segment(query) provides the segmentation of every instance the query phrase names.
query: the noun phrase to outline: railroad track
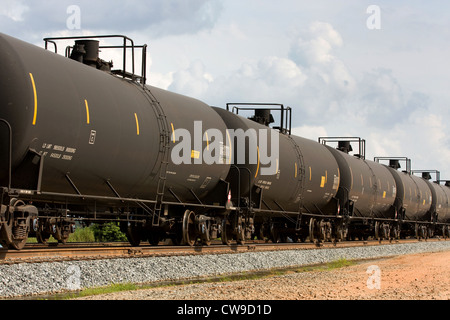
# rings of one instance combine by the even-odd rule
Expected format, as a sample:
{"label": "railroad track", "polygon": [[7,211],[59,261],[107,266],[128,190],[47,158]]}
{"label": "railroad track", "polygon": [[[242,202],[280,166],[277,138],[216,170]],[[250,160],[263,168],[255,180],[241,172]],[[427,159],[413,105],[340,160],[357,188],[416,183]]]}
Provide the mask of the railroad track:
{"label": "railroad track", "polygon": [[[380,242],[376,240],[362,241],[346,241],[335,244],[328,242],[318,244],[310,243],[265,243],[256,241],[243,245],[232,245],[228,246],[214,243],[210,246],[174,246],[166,245],[133,247],[126,243],[78,243],[55,246],[55,245],[46,246],[35,244],[27,245],[22,251],[12,250],[0,249],[0,264],[34,263],[45,262],[52,262],[72,260],[87,260],[121,258],[138,257],[161,256],[189,255],[200,254],[214,254],[237,253],[257,251],[296,250],[307,250],[325,248],[340,248],[383,245],[388,244],[409,243],[420,242],[416,239],[403,239],[390,242],[386,241]],[[430,242],[435,241],[445,241],[444,239],[434,239],[425,240]]]}

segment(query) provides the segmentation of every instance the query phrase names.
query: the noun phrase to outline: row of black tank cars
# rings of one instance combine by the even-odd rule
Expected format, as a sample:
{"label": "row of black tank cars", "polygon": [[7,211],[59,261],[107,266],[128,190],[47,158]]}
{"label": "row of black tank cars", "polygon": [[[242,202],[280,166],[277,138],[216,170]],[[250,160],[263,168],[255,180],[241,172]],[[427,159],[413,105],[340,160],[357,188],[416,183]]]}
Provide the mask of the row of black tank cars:
{"label": "row of black tank cars", "polygon": [[[396,239],[409,236],[421,238],[449,236],[450,212],[449,208],[450,190],[448,182],[443,187],[438,174],[435,182],[430,181],[428,171],[420,177],[411,172],[408,158],[378,158],[373,161],[365,160],[365,140],[321,138],[318,142],[291,135],[292,108],[270,104],[229,104],[226,109],[209,106],[197,100],[146,85],[147,45],[137,45],[127,36],[107,36],[45,39],[44,49],[0,33],[0,184],[1,188],[0,241],[3,246],[21,250],[30,235],[45,243],[52,236],[64,244],[78,224],[117,222],[134,247],[148,240],[152,246],[170,238],[174,244],[209,245],[213,239],[220,238],[224,244],[244,244],[247,240],[256,238],[274,242],[301,241],[339,241],[358,238]],[[111,50],[121,55],[122,68],[113,69],[113,62],[100,59],[98,54]],[[70,41],[64,56],[58,54],[58,43]],[[360,150],[351,154],[351,143]],[[405,171],[399,171],[399,163],[406,164]]]}

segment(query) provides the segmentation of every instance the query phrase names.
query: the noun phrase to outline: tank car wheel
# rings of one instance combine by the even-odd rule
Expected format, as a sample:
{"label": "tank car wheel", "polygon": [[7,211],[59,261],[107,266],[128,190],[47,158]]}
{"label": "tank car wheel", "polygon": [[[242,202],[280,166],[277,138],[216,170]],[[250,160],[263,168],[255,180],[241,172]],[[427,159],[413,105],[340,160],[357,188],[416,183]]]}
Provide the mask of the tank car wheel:
{"label": "tank car wheel", "polygon": [[344,225],[343,223],[339,223],[336,228],[336,239],[338,242],[345,241],[346,237],[347,239],[348,230]]}
{"label": "tank car wheel", "polygon": [[199,226],[202,244],[202,245],[209,246],[211,245],[211,233],[210,235],[211,229],[211,225],[210,221],[207,220],[205,221],[200,222]]}
{"label": "tank car wheel", "polygon": [[374,228],[375,236],[374,234],[376,241],[377,239],[379,243],[381,243],[383,239],[384,229],[383,224],[376,220]]}
{"label": "tank car wheel", "polygon": [[[3,226],[0,230],[0,237],[3,246],[8,247],[11,249],[22,250],[26,244],[28,238],[28,234],[29,228],[25,225],[19,225],[15,226],[15,222],[14,212],[10,212],[9,210],[6,210],[6,219],[7,223],[3,224]],[[10,200],[10,207],[18,207],[26,205],[23,201],[14,198]]]}
{"label": "tank car wheel", "polygon": [[48,241],[51,235],[49,233],[39,230],[36,234],[37,242],[41,244],[47,244]]}
{"label": "tank car wheel", "polygon": [[148,237],[149,244],[153,246],[157,246],[159,243],[161,239],[161,237],[159,233],[154,231],[150,231],[147,233]]}
{"label": "tank car wheel", "polygon": [[435,234],[434,229],[434,227],[433,229],[430,225],[428,228],[427,226],[427,237],[431,239],[432,238],[433,238]]}
{"label": "tank car wheel", "polygon": [[315,228],[316,220],[313,218],[311,218],[309,224],[309,238],[310,242],[314,242],[315,238]]}
{"label": "tank car wheel", "polygon": [[255,231],[255,235],[258,240],[264,240],[267,244],[268,240],[267,238],[266,240],[264,229],[264,225],[260,225],[255,229],[258,231]]}
{"label": "tank car wheel", "polygon": [[398,240],[400,239],[401,229],[400,225],[397,224],[392,227],[392,236],[394,240]]}
{"label": "tank car wheel", "polygon": [[443,226],[442,229],[442,234],[444,239],[445,239],[449,238],[449,231],[450,231],[448,226]]}
{"label": "tank car wheel", "polygon": [[283,227],[281,227],[275,223],[271,223],[270,228],[270,238],[273,243],[286,243],[287,241],[287,235],[282,231],[284,231]]}
{"label": "tank car wheel", "polygon": [[238,245],[245,245],[245,239],[246,241],[245,234],[245,224],[242,220],[244,219],[240,218],[238,220],[238,224],[236,230],[236,240]]}
{"label": "tank car wheel", "polygon": [[415,238],[418,240],[420,240],[420,235],[419,224],[416,223],[415,226]]}
{"label": "tank car wheel", "polygon": [[326,225],[325,224],[321,224],[319,230],[319,241],[322,242],[327,242],[327,234],[328,234]]}
{"label": "tank car wheel", "polygon": [[197,234],[195,222],[195,213],[192,211],[188,210],[184,212],[183,219],[183,225],[182,229],[183,239],[184,244],[191,246],[194,246],[196,242],[197,238]]}
{"label": "tank car wheel", "polygon": [[380,233],[379,226],[379,222],[377,222],[379,221],[375,222],[374,229],[374,238],[380,242],[381,242]]}
{"label": "tank car wheel", "polygon": [[38,223],[38,226],[36,232],[36,238],[38,243],[43,244],[47,244],[48,241],[51,235],[49,232],[45,231],[46,229],[46,221],[40,219]]}
{"label": "tank car wheel", "polygon": [[128,240],[133,247],[137,247],[140,245],[141,241],[141,228],[140,228],[137,226],[130,225],[127,229],[126,236]]}
{"label": "tank car wheel", "polygon": [[67,237],[63,234],[61,226],[57,225],[53,225],[53,230],[54,228],[53,234],[52,234],[54,238],[58,241],[58,243],[62,244],[66,244],[67,243],[68,235]]}
{"label": "tank car wheel", "polygon": [[277,243],[280,242],[278,234],[278,231],[274,223],[271,223],[270,226],[270,239],[273,243]]}
{"label": "tank car wheel", "polygon": [[1,243],[4,247],[8,247],[8,248],[17,250],[21,250],[25,247],[28,237],[27,235],[24,235],[22,239],[14,239],[13,233],[15,232],[14,228],[7,224],[4,224],[0,231],[0,238],[5,239],[9,239],[7,240],[2,240]]}
{"label": "tank car wheel", "polygon": [[322,221],[321,223],[320,221],[319,234],[319,239],[323,242],[331,241],[332,235],[332,227],[330,223],[328,222]]}
{"label": "tank car wheel", "polygon": [[224,218],[222,221],[222,228],[221,235],[222,243],[225,245],[231,245],[231,243],[233,236],[232,232],[232,228],[227,218]]}
{"label": "tank car wheel", "polygon": [[428,226],[424,225],[420,225],[422,226],[419,226],[419,236],[426,241],[428,238]]}
{"label": "tank car wheel", "polygon": [[17,250],[22,250],[25,246],[27,242],[27,239],[23,239],[25,240],[13,240],[13,242],[9,244],[9,248]]}

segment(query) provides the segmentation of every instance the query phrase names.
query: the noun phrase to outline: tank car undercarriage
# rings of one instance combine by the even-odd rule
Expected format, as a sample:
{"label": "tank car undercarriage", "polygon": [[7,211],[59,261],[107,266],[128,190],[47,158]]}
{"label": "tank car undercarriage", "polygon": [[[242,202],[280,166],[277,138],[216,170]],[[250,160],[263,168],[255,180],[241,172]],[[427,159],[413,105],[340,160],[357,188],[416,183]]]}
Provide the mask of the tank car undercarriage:
{"label": "tank car undercarriage", "polygon": [[146,241],[152,245],[157,245],[162,241],[170,239],[172,244],[193,246],[202,245],[210,246],[212,241],[220,239],[224,245],[236,244],[243,245],[249,240],[260,240],[273,243],[302,242],[308,241],[318,244],[325,242],[337,242],[358,239],[362,240],[373,239],[390,241],[401,238],[412,237],[419,239],[425,239],[438,236],[448,239],[450,230],[448,225],[431,222],[373,219],[348,216],[320,216],[307,213],[300,214],[279,211],[268,214],[267,210],[233,207],[231,202],[224,206],[193,206],[168,203],[163,205],[164,211],[160,217],[155,217],[150,208],[154,202],[134,199],[100,199],[88,196],[77,198],[77,205],[69,205],[59,201],[33,203],[31,196],[16,193],[9,193],[3,188],[0,221],[0,242],[3,247],[19,250],[23,249],[29,237],[36,237],[39,243],[46,244],[51,235],[61,244],[67,243],[68,236],[75,231],[75,222],[85,225],[97,223],[117,222],[132,246],[138,246]]}

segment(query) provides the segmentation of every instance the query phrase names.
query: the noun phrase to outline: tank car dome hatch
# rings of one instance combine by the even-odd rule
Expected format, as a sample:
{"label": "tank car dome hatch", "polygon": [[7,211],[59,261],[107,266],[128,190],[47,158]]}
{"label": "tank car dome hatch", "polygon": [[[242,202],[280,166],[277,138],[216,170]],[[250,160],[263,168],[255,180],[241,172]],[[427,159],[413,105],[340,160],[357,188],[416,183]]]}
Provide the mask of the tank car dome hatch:
{"label": "tank car dome hatch", "polygon": [[390,167],[396,170],[400,169],[401,167],[399,160],[394,159],[390,159],[392,160],[389,160],[389,167]]}
{"label": "tank car dome hatch", "polygon": [[348,154],[349,153],[353,151],[353,149],[351,145],[350,141],[339,141],[338,144],[338,150]]}
{"label": "tank car dome hatch", "polygon": [[270,109],[256,109],[253,117],[249,117],[249,119],[263,125],[268,126],[270,126],[268,125],[275,122],[275,121]]}
{"label": "tank car dome hatch", "polygon": [[100,42],[97,40],[76,40],[72,52],[70,56],[71,59],[90,66],[100,70],[110,72],[113,66],[113,61],[107,62],[99,58],[100,46]]}
{"label": "tank car dome hatch", "polygon": [[423,172],[422,174],[422,178],[426,180],[431,180],[432,178],[430,174],[430,172]]}

